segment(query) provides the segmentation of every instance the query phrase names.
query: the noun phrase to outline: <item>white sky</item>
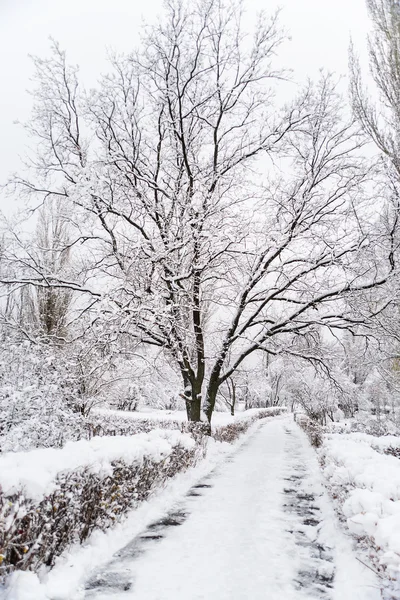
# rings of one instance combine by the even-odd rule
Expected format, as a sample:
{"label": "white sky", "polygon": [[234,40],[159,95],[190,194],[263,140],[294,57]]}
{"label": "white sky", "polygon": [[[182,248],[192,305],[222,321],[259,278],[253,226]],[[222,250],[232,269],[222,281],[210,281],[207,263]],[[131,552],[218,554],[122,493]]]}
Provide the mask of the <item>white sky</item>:
{"label": "white sky", "polygon": [[[32,68],[28,53],[43,56],[48,53],[50,35],[54,37],[67,52],[70,61],[80,65],[83,80],[88,87],[94,84],[99,73],[105,70],[106,48],[112,48],[118,51],[128,51],[138,44],[138,29],[142,19],[151,20],[160,10],[162,0],[31,0],[0,0],[0,184],[4,182],[11,172],[18,169],[26,144],[25,134],[20,127],[14,124],[15,120],[25,121],[29,116],[31,99],[28,93]],[[364,0],[245,0],[248,12],[252,15],[261,9],[270,12],[278,5],[282,8],[281,23],[291,34],[292,40],[283,47],[279,59],[282,65],[293,70],[296,79],[301,80],[308,76],[315,76],[321,67],[346,76],[347,70],[347,53],[350,35],[361,53],[365,52],[366,36],[369,26]]]}

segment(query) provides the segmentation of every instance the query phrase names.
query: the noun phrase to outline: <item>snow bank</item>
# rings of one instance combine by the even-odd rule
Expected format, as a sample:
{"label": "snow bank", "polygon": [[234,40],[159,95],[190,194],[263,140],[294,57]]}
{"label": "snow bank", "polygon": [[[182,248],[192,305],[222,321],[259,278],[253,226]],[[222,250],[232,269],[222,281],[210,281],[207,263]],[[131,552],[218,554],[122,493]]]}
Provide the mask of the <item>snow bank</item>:
{"label": "snow bank", "polygon": [[89,441],[83,440],[76,442],[69,442],[61,449],[38,449],[28,452],[8,453],[0,457],[0,490],[4,496],[11,496],[23,490],[25,497],[37,501],[41,500],[56,489],[58,475],[84,468],[90,473],[105,477],[112,474],[113,470],[112,462],[121,461],[128,465],[142,464],[144,457],[156,463],[167,457],[176,445],[189,450],[194,447],[196,441],[189,435],[178,431],[166,430],[154,430],[149,433],[138,434],[132,437],[117,436],[113,437],[96,437]]}
{"label": "snow bank", "polygon": [[348,526],[351,532],[373,547],[371,557],[379,572],[385,572],[392,579],[398,581],[400,586],[400,460],[393,456],[383,454],[377,451],[398,443],[399,438],[384,437],[378,438],[364,434],[341,435],[335,434],[326,437],[321,452],[321,456],[324,473],[335,497],[339,499],[343,513],[347,520]]}
{"label": "snow bank", "polygon": [[347,439],[353,442],[364,442],[379,451],[384,451],[390,448],[396,448],[400,447],[400,436],[390,435],[376,436],[362,432],[356,432],[352,433],[340,433],[340,439],[345,440]]}

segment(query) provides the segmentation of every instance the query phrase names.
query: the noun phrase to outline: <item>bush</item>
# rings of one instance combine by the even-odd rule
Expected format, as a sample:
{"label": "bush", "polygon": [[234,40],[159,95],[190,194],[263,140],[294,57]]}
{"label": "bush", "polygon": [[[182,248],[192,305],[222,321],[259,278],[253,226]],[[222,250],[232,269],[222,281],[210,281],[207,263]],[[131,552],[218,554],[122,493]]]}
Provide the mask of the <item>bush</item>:
{"label": "bush", "polygon": [[295,419],[298,424],[306,433],[312,446],[317,448],[322,445],[323,437],[323,430],[320,424],[312,420],[304,414],[295,416]]}
{"label": "bush", "polygon": [[167,429],[169,430],[188,431],[188,423],[173,419],[153,419],[145,417],[144,418],[138,417],[132,418],[129,414],[123,413],[123,411],[97,411],[90,414],[85,425],[85,437],[88,439],[97,436],[135,435],[139,433],[147,433],[155,429]]}
{"label": "bush", "polygon": [[85,419],[75,411],[74,384],[67,378],[67,368],[60,369],[60,362],[45,347],[24,342],[20,344],[4,343],[0,357],[0,452],[25,451],[38,447],[60,447],[67,441],[80,439],[84,434]]}

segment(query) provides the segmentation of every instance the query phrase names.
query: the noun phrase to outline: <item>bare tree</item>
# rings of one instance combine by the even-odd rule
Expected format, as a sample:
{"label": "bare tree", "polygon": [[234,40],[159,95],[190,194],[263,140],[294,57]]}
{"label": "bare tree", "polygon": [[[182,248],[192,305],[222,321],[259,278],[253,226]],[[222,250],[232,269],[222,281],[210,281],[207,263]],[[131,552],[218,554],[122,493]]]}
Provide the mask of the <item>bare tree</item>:
{"label": "bare tree", "polygon": [[[71,270],[69,242],[69,225],[58,199],[51,199],[37,211],[36,229],[34,233],[23,237],[16,228],[10,226],[7,235],[7,249],[3,254],[3,267],[11,279],[34,273],[41,276],[45,273],[54,280],[64,278]],[[65,339],[68,314],[73,299],[72,290],[61,287],[39,286],[21,283],[15,285],[13,295],[6,296],[0,310],[1,320],[8,326],[39,338],[61,342]]]}
{"label": "bare tree", "polygon": [[[362,143],[353,122],[344,120],[342,103],[329,76],[303,90],[292,104],[279,111],[274,104],[273,89],[282,74],[273,67],[273,57],[282,40],[275,15],[271,20],[260,17],[253,39],[243,36],[240,4],[211,0],[200,5],[169,2],[163,23],[146,31],[141,51],[112,59],[112,72],[86,100],[78,94],[77,70],[67,67],[65,56],[56,45],[52,59],[37,62],[37,101],[30,129],[41,141],[29,175],[13,181],[19,191],[44,201],[56,197],[72,207],[70,224],[75,236],[69,246],[82,245],[86,277],[70,279],[34,269],[27,278],[1,278],[6,286],[26,284],[80,290],[90,298],[84,309],[97,302],[96,320],[100,313],[113,324],[113,331],[163,349],[181,372],[188,419],[200,420],[201,406],[210,421],[219,389],[254,352],[299,354],[290,341],[315,327],[351,327],[342,298],[384,284],[394,269],[394,234],[397,216],[373,232],[365,214],[363,187],[369,167],[359,156]],[[381,261],[360,260],[366,254],[374,258],[373,247],[380,242]],[[307,359],[322,360],[311,347],[300,351]]]}
{"label": "bare tree", "polygon": [[233,377],[228,378],[225,383],[225,389],[222,385],[219,390],[221,396],[226,404],[230,408],[230,413],[233,417],[235,414],[235,410],[237,398],[237,384]]}
{"label": "bare tree", "polygon": [[400,173],[400,30],[400,6],[397,0],[366,0],[368,11],[375,31],[369,38],[369,49],[370,71],[378,93],[379,107],[375,105],[364,88],[360,65],[353,47],[350,48],[350,66],[351,84],[350,89],[354,112],[366,133],[388,159],[399,177]]}

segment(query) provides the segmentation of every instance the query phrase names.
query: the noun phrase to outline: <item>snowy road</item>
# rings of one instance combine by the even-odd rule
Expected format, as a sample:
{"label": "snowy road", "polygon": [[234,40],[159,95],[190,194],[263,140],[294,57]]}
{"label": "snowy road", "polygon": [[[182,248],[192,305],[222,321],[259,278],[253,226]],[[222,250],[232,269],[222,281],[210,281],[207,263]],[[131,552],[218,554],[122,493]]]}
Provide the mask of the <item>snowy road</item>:
{"label": "snowy road", "polygon": [[299,600],[318,598],[333,600],[378,600],[380,596],[375,576],[359,562],[353,554],[348,540],[337,526],[330,503],[322,488],[321,477],[315,455],[303,433],[289,417],[271,419],[256,431],[237,452],[191,489],[188,495],[164,518],[154,523],[115,556],[111,562],[92,576],[87,583],[83,598],[94,600]]}

